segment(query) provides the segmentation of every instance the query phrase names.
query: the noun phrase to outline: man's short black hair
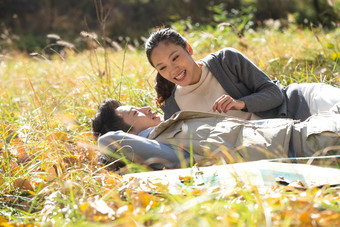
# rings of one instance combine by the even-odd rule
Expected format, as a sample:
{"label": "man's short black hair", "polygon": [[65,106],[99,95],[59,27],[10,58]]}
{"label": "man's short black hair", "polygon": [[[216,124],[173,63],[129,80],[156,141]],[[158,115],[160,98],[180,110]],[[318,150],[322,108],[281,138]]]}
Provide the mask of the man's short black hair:
{"label": "man's short black hair", "polygon": [[98,110],[98,111],[93,119],[92,117],[92,127],[93,133],[95,137],[96,138],[110,131],[116,131],[121,130],[125,132],[132,130],[132,126],[131,126],[124,122],[123,118],[116,113],[116,109],[120,106],[121,106],[120,102],[114,99],[109,98],[99,105]]}

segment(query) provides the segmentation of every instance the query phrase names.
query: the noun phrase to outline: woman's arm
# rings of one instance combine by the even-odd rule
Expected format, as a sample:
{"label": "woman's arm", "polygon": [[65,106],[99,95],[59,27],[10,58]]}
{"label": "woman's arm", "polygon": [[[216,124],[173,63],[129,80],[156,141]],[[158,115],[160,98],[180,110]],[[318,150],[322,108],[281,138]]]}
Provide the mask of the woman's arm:
{"label": "woman's arm", "polygon": [[239,99],[245,102],[247,110],[250,112],[260,112],[275,108],[280,105],[283,101],[283,95],[281,91],[277,85],[262,71],[250,60],[240,52],[235,49],[227,52],[227,57],[226,61],[230,62],[230,68],[240,79],[247,87],[253,94],[243,97]]}
{"label": "woman's arm", "polygon": [[[250,112],[263,112],[277,107],[283,103],[283,94],[278,86],[262,71],[251,61],[241,53],[235,49],[231,48],[226,48],[214,54],[213,53],[211,58],[215,63],[209,67],[215,76],[230,95],[235,99],[245,102],[245,109]],[[217,57],[220,66],[215,66]]]}
{"label": "woman's arm", "polygon": [[112,160],[116,160],[123,157],[130,161],[148,165],[153,169],[174,168],[180,167],[182,162],[188,160],[189,156],[188,152],[175,150],[175,148],[169,144],[162,143],[139,136],[123,132],[124,131],[113,131],[105,134],[98,139],[98,143],[100,151],[104,156]]}

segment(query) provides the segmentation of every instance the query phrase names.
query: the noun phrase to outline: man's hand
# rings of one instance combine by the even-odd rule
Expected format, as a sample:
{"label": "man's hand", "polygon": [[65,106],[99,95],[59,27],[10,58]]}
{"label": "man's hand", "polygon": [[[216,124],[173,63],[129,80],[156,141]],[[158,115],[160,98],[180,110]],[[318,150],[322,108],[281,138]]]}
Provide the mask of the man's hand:
{"label": "man's hand", "polygon": [[213,106],[213,110],[214,112],[217,111],[220,113],[224,112],[225,113],[229,111],[230,110],[240,110],[245,109],[245,105],[244,101],[238,100],[233,99],[231,96],[227,95],[222,95],[221,97],[216,100]]}

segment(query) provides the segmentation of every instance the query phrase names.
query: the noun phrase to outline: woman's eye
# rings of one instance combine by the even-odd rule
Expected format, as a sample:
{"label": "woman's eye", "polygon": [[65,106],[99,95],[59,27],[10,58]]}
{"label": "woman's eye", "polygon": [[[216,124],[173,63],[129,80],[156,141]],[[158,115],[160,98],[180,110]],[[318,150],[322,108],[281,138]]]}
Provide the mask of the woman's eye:
{"label": "woman's eye", "polygon": [[165,67],[161,67],[160,70],[161,71],[165,69],[167,67],[163,66]]}
{"label": "woman's eye", "polygon": [[177,61],[176,60],[179,56],[178,55],[174,57],[173,60],[173,61]]}

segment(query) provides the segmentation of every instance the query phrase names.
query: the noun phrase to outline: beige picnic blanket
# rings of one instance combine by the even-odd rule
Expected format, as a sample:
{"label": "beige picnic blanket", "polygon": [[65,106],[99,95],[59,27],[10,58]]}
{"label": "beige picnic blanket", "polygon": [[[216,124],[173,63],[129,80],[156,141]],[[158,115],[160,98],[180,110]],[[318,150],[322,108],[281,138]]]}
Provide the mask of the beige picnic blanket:
{"label": "beige picnic blanket", "polygon": [[[169,193],[177,194],[182,192],[184,188],[197,188],[197,187],[214,190],[214,188],[219,188],[219,190],[231,191],[237,187],[244,185],[250,185],[264,187],[275,185],[280,181],[289,182],[297,181],[301,183],[301,186],[307,188],[328,185],[340,185],[340,169],[336,168],[322,167],[305,164],[297,164],[262,161],[258,161],[223,165],[204,167],[197,167],[181,169],[155,171],[129,174],[124,175],[122,178],[132,183],[128,186],[138,190],[143,190],[152,189],[153,184],[156,188],[158,184],[168,185]],[[185,181],[189,179],[191,180],[189,184]]]}

